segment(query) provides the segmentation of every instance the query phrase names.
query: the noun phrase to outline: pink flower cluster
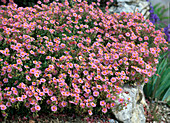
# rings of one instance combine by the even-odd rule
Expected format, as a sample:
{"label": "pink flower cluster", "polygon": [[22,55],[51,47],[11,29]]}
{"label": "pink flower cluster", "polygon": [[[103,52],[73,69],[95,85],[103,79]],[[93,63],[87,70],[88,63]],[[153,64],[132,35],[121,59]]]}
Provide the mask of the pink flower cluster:
{"label": "pink flower cluster", "polygon": [[[123,99],[118,96],[124,90],[120,87],[125,83],[148,83],[148,78],[155,74],[156,66],[160,52],[164,51],[168,49],[166,40],[164,39],[164,35],[160,30],[156,31],[154,26],[149,20],[145,20],[141,13],[128,13],[122,12],[120,15],[115,13],[111,15],[108,12],[108,5],[105,13],[96,6],[100,4],[93,3],[89,6],[86,1],[77,0],[73,7],[70,7],[67,0],[63,3],[53,2],[48,6],[40,2],[32,8],[33,7],[19,7],[15,4],[11,4],[7,6],[3,5],[0,6],[0,37],[0,109],[2,114],[6,114],[9,107],[14,107],[21,102],[33,113],[41,111],[42,108],[41,103],[45,101],[51,111],[56,112],[65,107],[68,107],[72,104],[76,105],[79,109],[77,109],[77,113],[83,113],[88,112],[91,116],[93,113],[93,109],[102,107],[101,111],[105,113],[112,107],[116,106],[115,100],[118,100],[123,106],[127,104]],[[97,105],[97,100],[100,100],[100,105]]]}

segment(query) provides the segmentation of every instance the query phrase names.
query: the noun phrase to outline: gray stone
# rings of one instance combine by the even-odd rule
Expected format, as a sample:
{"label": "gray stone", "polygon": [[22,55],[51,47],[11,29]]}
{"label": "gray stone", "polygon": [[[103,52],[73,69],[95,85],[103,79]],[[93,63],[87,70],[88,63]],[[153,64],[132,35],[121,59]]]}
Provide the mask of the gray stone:
{"label": "gray stone", "polygon": [[117,1],[118,3],[118,7],[111,6],[109,9],[110,13],[119,13],[124,12],[128,13],[133,12],[131,13],[138,12],[139,12],[143,14],[145,19],[149,18],[150,12],[149,13],[150,5],[149,7],[150,3],[145,0],[119,0]]}
{"label": "gray stone", "polygon": [[117,0],[117,2],[135,2],[140,0]]}
{"label": "gray stone", "polygon": [[[126,102],[128,98],[130,98],[130,102],[127,105],[127,107],[124,107],[123,110],[119,111],[117,111],[115,107],[110,109],[112,109],[112,112],[118,120],[123,122],[124,123],[145,123],[146,119],[144,114],[144,110],[143,105],[146,105],[147,106],[144,96],[143,91],[143,85],[139,85],[139,86],[132,87],[128,85],[124,85],[123,90],[125,92],[129,92],[128,94],[124,93],[121,93],[119,96],[119,98],[124,98]],[[120,104],[118,101],[116,103],[117,105]]]}
{"label": "gray stone", "polygon": [[117,122],[113,119],[110,119],[109,122],[111,123],[115,123]]}

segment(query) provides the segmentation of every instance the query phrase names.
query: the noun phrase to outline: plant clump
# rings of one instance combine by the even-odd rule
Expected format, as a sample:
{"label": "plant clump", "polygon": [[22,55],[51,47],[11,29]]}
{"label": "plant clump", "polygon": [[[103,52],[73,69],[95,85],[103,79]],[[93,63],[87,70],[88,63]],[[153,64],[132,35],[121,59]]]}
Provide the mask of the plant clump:
{"label": "plant clump", "polygon": [[[32,113],[37,116],[41,111],[57,113],[67,110],[80,114],[85,114],[92,115],[101,112],[105,114],[111,111],[112,106],[123,107],[127,105],[126,99],[119,98],[119,94],[123,92],[122,85],[126,83],[131,84],[140,84],[148,82],[148,78],[154,75],[160,52],[167,50],[166,41],[164,38],[165,34],[161,30],[156,31],[154,26],[149,20],[145,20],[142,14],[138,13],[128,13],[122,12],[120,15],[115,13],[110,15],[108,9],[109,1],[104,12],[98,7],[101,4],[92,2],[89,6],[86,1],[77,0],[71,8],[67,0],[63,3],[53,2],[48,6],[38,1],[38,4],[33,7],[19,7],[14,3],[7,6],[3,5],[0,6],[0,35],[0,103],[1,115],[6,117],[10,114],[14,114],[16,109],[23,113]],[[115,101],[119,101],[122,105],[117,105]]]}

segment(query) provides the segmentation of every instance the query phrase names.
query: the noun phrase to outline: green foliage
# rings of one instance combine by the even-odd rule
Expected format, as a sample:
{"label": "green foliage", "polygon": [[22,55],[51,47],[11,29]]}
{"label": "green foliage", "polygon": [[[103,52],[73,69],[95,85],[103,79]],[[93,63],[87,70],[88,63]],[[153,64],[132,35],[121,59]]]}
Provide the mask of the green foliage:
{"label": "green foliage", "polygon": [[170,8],[165,8],[165,6],[164,5],[160,6],[161,4],[162,3],[158,3],[153,7],[154,9],[154,13],[157,14],[160,19],[160,21],[162,21],[168,19],[170,18],[168,17],[164,17],[164,15],[169,9]]}
{"label": "green foliage", "polygon": [[[168,56],[168,52],[167,52],[163,54],[162,54],[159,59],[159,64],[157,66],[157,70],[156,74],[149,79],[149,83],[147,83],[144,87],[144,91],[146,98],[150,99],[150,101],[157,99],[157,100],[169,102],[167,103],[170,104],[170,71],[169,60]],[[167,25],[167,23],[162,21],[165,21],[170,18],[168,17],[164,17],[164,15],[168,10],[170,8],[165,8],[162,4],[162,7],[160,2],[153,7],[154,11],[154,14],[157,14],[161,22],[155,23],[155,28],[156,30],[160,30],[161,28],[165,28]]]}
{"label": "green foliage", "polygon": [[159,63],[157,67],[157,70],[156,74],[149,79],[149,83],[147,83],[144,87],[144,92],[146,96],[146,98],[152,97],[151,98],[151,100],[156,99],[163,101],[165,101],[169,102],[170,100],[170,88],[169,90],[170,86],[170,67],[168,61],[168,52],[166,52],[166,53],[162,55],[159,59]]}

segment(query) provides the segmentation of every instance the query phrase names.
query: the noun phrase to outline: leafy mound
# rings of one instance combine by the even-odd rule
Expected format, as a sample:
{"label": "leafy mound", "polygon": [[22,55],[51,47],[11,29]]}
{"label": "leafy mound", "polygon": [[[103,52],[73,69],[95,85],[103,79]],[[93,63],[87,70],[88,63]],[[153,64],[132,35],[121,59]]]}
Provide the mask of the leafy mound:
{"label": "leafy mound", "polygon": [[[159,30],[155,32],[155,26],[149,20],[145,20],[142,14],[138,13],[128,13],[114,14],[110,15],[106,5],[105,13],[98,7],[99,3],[93,3],[89,6],[86,1],[78,0],[71,8],[67,0],[63,3],[53,2],[48,6],[39,2],[34,7],[18,8],[16,4],[11,4],[7,6],[3,5],[0,8],[0,33],[0,52],[1,56],[0,61],[0,104],[2,115],[7,118],[8,113],[14,113],[15,108],[22,112],[37,114],[41,111],[61,112],[66,109],[73,110],[77,113],[82,114],[87,113],[91,115],[99,112],[108,113],[112,107],[119,106],[123,107],[127,105],[127,99],[119,98],[119,94],[123,92],[122,85],[126,83],[133,84],[140,84],[148,82],[148,77],[154,76],[158,62],[159,52],[167,50],[166,41],[164,38],[165,34]],[[122,105],[117,105],[115,101],[119,101]]]}

